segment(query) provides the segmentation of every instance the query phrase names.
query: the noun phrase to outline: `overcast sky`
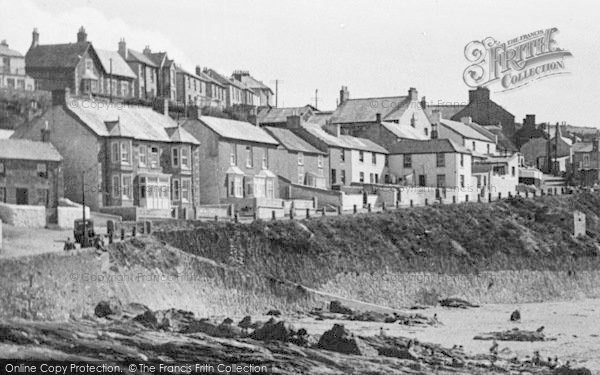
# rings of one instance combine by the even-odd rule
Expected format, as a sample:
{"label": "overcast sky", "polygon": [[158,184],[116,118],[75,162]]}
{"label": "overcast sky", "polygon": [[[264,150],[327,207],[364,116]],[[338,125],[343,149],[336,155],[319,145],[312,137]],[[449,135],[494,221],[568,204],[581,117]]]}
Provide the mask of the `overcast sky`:
{"label": "overcast sky", "polygon": [[275,78],[281,80],[279,105],[291,106],[314,104],[315,89],[318,89],[319,109],[334,109],[341,85],[348,85],[352,98],[378,96],[405,95],[409,87],[414,87],[430,102],[467,102],[468,88],[461,77],[468,64],[464,56],[464,47],[469,42],[491,36],[502,42],[536,30],[557,27],[560,31],[556,38],[559,46],[572,52],[574,56],[564,61],[570,74],[537,81],[523,88],[502,93],[492,93],[492,98],[513,113],[519,122],[527,112],[536,114],[539,121],[566,121],[575,125],[600,127],[599,77],[600,47],[600,27],[597,3],[571,0],[517,1],[441,1],[429,0],[407,1],[216,1],[37,0],[0,0],[0,39],[6,39],[11,47],[25,53],[30,46],[32,28],[39,28],[41,44],[74,42],[79,26],[85,26],[89,39],[99,48],[116,50],[119,39],[124,36],[129,47],[140,51],[148,44],[154,51],[165,50],[186,68],[191,69],[196,65],[208,66],[228,75],[235,69],[249,70],[252,75],[273,87]]}

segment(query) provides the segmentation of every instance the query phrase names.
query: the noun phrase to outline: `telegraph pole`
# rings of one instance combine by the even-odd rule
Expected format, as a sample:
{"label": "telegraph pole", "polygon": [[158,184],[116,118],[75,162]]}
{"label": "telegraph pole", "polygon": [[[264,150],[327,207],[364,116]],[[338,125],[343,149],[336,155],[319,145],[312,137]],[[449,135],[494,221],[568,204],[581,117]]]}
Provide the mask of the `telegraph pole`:
{"label": "telegraph pole", "polygon": [[272,80],[271,83],[275,83],[275,107],[278,107],[278,87],[280,83],[284,83],[283,81],[279,79],[274,79],[276,80]]}
{"label": "telegraph pole", "polygon": [[85,203],[85,171],[83,171],[82,174],[82,203],[83,231],[83,236],[81,244],[82,249],[88,245],[88,233],[86,220]]}
{"label": "telegraph pole", "polygon": [[315,108],[319,109],[318,108],[318,89],[315,89],[315,97],[313,98],[315,102]]}
{"label": "telegraph pole", "polygon": [[113,89],[113,64],[112,66],[113,61],[112,58],[109,59],[110,63],[110,78],[109,76],[110,82],[110,91],[109,102],[112,103]]}

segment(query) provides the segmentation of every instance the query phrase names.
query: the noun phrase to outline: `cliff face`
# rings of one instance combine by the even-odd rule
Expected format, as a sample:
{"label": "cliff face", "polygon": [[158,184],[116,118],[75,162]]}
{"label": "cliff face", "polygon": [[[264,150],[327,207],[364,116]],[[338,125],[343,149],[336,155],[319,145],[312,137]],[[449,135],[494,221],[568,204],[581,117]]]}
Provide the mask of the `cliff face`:
{"label": "cliff face", "polygon": [[[117,298],[124,302],[141,302],[154,309],[175,307],[190,310],[201,316],[261,314],[273,307],[288,312],[309,309],[337,296],[396,308],[419,304],[435,304],[438,298],[457,296],[479,303],[516,303],[600,296],[600,260],[597,241],[600,236],[600,195],[585,193],[580,195],[540,198],[533,200],[512,199],[490,204],[466,204],[408,209],[375,214],[320,218],[298,221],[256,222],[250,225],[226,223],[186,223],[188,229],[167,230],[114,245],[100,255],[88,250],[0,260],[0,317],[21,317],[39,319],[63,319],[90,313],[99,299]],[[587,235],[576,239],[571,235],[574,209],[587,215]]]}

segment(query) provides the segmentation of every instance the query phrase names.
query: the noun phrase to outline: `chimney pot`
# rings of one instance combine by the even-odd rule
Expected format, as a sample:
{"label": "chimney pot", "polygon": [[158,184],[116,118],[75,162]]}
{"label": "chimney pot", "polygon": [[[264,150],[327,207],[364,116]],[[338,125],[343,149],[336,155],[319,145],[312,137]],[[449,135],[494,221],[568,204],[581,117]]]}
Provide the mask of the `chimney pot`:
{"label": "chimney pot", "polygon": [[341,105],[350,98],[350,94],[347,86],[342,86],[340,92],[339,105]]}
{"label": "chimney pot", "polygon": [[118,44],[118,49],[119,55],[125,59],[126,61],[128,57],[128,52],[125,40],[124,38],[121,38]]}
{"label": "chimney pot", "polygon": [[379,125],[381,122],[381,113],[376,113],[376,121]]}
{"label": "chimney pot", "polygon": [[84,27],[82,26],[81,26],[77,34],[77,41],[78,43],[82,43],[87,42],[87,34]]}
{"label": "chimney pot", "polygon": [[37,28],[34,28],[32,34],[32,42],[31,47],[37,47],[39,44],[39,33]]}
{"label": "chimney pot", "polygon": [[472,123],[472,118],[469,116],[465,116],[461,118],[461,122],[462,122],[467,125],[468,125]]}
{"label": "chimney pot", "polygon": [[411,102],[418,101],[418,92],[416,88],[412,87],[410,89],[409,87],[408,94]]}

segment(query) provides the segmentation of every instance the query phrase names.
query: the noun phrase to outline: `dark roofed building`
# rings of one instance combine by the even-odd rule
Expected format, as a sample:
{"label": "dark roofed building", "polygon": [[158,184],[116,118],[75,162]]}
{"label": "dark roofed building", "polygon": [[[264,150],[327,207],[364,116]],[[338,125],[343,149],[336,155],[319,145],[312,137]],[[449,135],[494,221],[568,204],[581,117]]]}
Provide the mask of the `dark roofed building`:
{"label": "dark roofed building", "polygon": [[133,96],[133,83],[135,76],[124,60],[116,53],[108,51],[97,51],[87,39],[86,31],[82,26],[77,34],[77,41],[73,43],[44,45],[39,44],[39,33],[35,28],[32,37],[32,44],[25,57],[26,69],[27,73],[34,78],[38,89],[49,91],[69,89],[72,94],[77,96],[86,95],[127,99]]}
{"label": "dark roofed building", "polygon": [[287,123],[287,118],[290,116],[300,116],[303,122],[308,122],[318,111],[316,108],[310,105],[306,105],[301,107],[269,107],[261,109],[258,114],[257,119],[258,123],[262,126],[285,126]]}
{"label": "dark roofed building", "polygon": [[6,40],[2,40],[0,43],[0,88],[5,88],[25,90],[34,90],[34,80],[26,74],[24,56],[19,52],[10,48]]}
{"label": "dark roofed building", "polygon": [[129,66],[135,75],[133,94],[136,99],[149,100],[158,96],[158,65],[148,56],[140,52],[128,48],[124,39],[120,39],[118,46],[118,53]]}
{"label": "dark roofed building", "polygon": [[261,107],[268,107],[273,105],[272,100],[273,96],[273,92],[270,87],[269,87],[262,82],[256,79],[247,71],[236,70],[231,76],[236,80],[241,82],[254,91],[258,98],[258,102],[254,104]]}

